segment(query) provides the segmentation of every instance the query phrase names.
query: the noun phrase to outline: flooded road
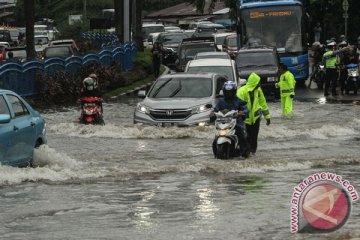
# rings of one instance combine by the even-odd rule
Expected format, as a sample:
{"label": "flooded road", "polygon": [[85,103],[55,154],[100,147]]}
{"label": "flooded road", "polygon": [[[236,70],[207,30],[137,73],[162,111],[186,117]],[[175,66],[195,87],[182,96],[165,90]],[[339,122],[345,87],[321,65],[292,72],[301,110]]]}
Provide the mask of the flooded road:
{"label": "flooded road", "polygon": [[280,102],[270,102],[269,106],[273,122],[268,128],[263,121],[260,131],[257,155],[248,159],[236,159],[224,161],[214,159],[211,148],[214,132],[213,127],[175,128],[162,128],[133,125],[133,112],[137,102],[136,98],[125,98],[104,105],[105,126],[84,126],[75,122],[79,114],[77,107],[41,112],[47,123],[48,144],[37,151],[35,160],[39,167],[22,169],[0,166],[0,222],[0,233],[3,239],[348,239],[360,237],[360,204],[355,201],[349,221],[336,232],[325,234],[290,234],[290,202],[294,187],[303,179],[316,172],[329,171],[342,175],[360,191],[360,149],[360,106],[352,103],[329,104],[319,101],[295,101],[295,115],[293,119],[281,119]]}

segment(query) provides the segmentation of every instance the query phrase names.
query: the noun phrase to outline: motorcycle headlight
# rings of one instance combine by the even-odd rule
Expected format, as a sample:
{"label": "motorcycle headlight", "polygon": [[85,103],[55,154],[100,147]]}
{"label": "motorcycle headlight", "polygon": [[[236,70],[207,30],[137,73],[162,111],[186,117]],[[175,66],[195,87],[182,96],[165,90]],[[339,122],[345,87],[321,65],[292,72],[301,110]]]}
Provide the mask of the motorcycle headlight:
{"label": "motorcycle headlight", "polygon": [[197,106],[193,108],[192,107],[192,112],[190,113],[194,114],[197,114],[203,112],[205,112],[211,110],[211,108],[207,108],[206,105],[199,105],[201,106]]}
{"label": "motorcycle headlight", "polygon": [[140,104],[138,104],[136,109],[138,112],[145,113],[145,114],[149,113],[149,109],[145,106]]}
{"label": "motorcycle headlight", "polygon": [[228,131],[226,130],[220,130],[218,133],[219,136],[226,136],[226,135]]}
{"label": "motorcycle headlight", "polygon": [[274,77],[267,77],[267,82],[275,82],[276,80],[276,78]]}

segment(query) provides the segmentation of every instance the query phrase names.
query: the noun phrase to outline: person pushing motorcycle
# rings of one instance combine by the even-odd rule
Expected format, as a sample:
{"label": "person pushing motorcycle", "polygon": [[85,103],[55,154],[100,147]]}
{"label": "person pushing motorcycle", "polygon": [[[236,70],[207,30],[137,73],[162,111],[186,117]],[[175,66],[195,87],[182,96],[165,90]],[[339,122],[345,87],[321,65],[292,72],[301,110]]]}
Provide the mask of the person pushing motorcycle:
{"label": "person pushing motorcycle", "polygon": [[270,120],[271,116],[267,104],[265,97],[261,88],[260,83],[261,78],[257,74],[253,72],[249,76],[246,84],[238,89],[236,94],[239,98],[247,103],[247,107],[249,111],[248,117],[246,117],[245,121],[247,132],[247,138],[250,145],[250,151],[255,155],[257,148],[258,132],[259,134],[261,116],[263,115],[266,120],[266,125],[270,125],[271,121]]}
{"label": "person pushing motorcycle", "polygon": [[[230,111],[233,110],[238,110],[238,116],[235,131],[239,141],[241,157],[242,156],[246,158],[249,157],[250,151],[246,138],[247,137],[245,124],[244,121],[248,113],[248,108],[247,110],[246,102],[240,99],[236,95],[237,90],[236,85],[233,81],[226,81],[224,84],[222,89],[224,97],[218,102],[213,111],[214,112],[218,112],[226,109]],[[213,112],[210,116],[210,121],[214,123],[216,117]],[[217,147],[216,146],[214,141],[213,148]]]}

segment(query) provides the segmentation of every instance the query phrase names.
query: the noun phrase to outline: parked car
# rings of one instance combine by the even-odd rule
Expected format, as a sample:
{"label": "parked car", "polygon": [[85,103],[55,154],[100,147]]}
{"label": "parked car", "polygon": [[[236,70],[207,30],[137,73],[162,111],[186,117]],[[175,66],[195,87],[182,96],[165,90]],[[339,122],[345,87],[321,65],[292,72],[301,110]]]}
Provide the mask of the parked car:
{"label": "parked car", "polygon": [[12,46],[13,46],[16,44],[12,41],[10,31],[6,29],[0,29],[0,41],[3,42],[7,42]]}
{"label": "parked car", "polygon": [[222,51],[227,52],[230,56],[234,60],[238,50],[237,40],[237,38],[236,34],[231,34],[233,35],[226,36],[224,42],[223,46],[222,47]]}
{"label": "parked car", "polygon": [[44,50],[45,47],[49,46],[49,40],[48,36],[42,35],[38,35],[40,36],[36,36],[34,37],[35,51],[40,55],[41,55],[43,50]]}
{"label": "parked car", "polygon": [[278,69],[280,61],[278,53],[275,48],[268,48],[265,47],[261,48],[248,48],[240,49],[236,57],[236,66],[240,79],[247,79],[252,72],[256,72],[261,78],[261,86],[264,91],[265,95],[272,95],[278,98],[279,90],[275,88],[275,84],[279,76]]}
{"label": "parked car", "polygon": [[194,73],[208,73],[210,72],[219,74],[224,76],[229,80],[233,80],[236,84],[238,81],[236,66],[235,61],[230,59],[223,59],[209,58],[207,59],[203,59],[193,60],[189,61],[185,69],[185,72]]}
{"label": "parked car", "polygon": [[[9,61],[21,63],[21,62],[25,62],[27,59],[26,47],[10,47],[5,49],[5,62]],[[9,52],[12,52],[13,56],[13,57],[11,60],[9,57]]]}
{"label": "parked car", "polygon": [[166,26],[164,28],[166,33],[167,32],[181,32],[183,31],[180,27],[176,26]]}
{"label": "parked car", "polygon": [[143,35],[144,45],[147,46],[149,41],[148,40],[149,34],[154,33],[165,32],[165,29],[163,24],[149,23],[143,23],[142,27],[142,31]]}
{"label": "parked car", "polygon": [[209,115],[213,106],[215,106],[218,97],[224,83],[227,79],[223,76],[212,73],[197,74],[183,73],[175,73],[173,74],[166,74],[157,79],[152,86],[147,94],[145,91],[139,91],[138,96],[145,99],[137,104],[134,115],[134,123],[163,126],[170,126],[174,125],[181,126],[189,126],[204,125],[210,121]]}
{"label": "parked car", "polygon": [[229,55],[227,54],[229,53],[223,52],[200,52],[195,55],[194,60],[201,59],[215,58],[220,59],[231,59]]}
{"label": "parked car", "polygon": [[223,51],[223,49],[222,48],[225,41],[225,38],[228,36],[236,34],[233,32],[222,32],[220,33],[214,33],[213,35],[215,43],[216,44],[218,49],[221,51]]}
{"label": "parked car", "polygon": [[177,72],[178,71],[184,71],[186,65],[189,60],[193,60],[195,55],[200,52],[209,52],[211,51],[216,52],[217,50],[216,46],[213,40],[213,38],[185,38],[187,39],[183,39],[182,43],[180,45],[178,53],[178,58],[175,63]]}
{"label": "parked car", "polygon": [[71,47],[73,46],[65,45],[59,45],[57,46],[49,46],[44,49],[43,52],[42,60],[43,60],[54,57],[66,58],[71,56],[75,56],[78,55],[77,50]]}
{"label": "parked car", "polygon": [[214,32],[215,33],[222,32],[226,30],[224,26],[220,24],[210,23],[204,23],[198,25],[192,37],[213,37]]}
{"label": "parked car", "polygon": [[49,43],[49,46],[53,46],[64,45],[70,46],[74,49],[79,50],[75,41],[76,40],[70,39],[63,39],[59,40],[54,40]]}
{"label": "parked car", "polygon": [[0,89],[0,163],[2,164],[21,167],[24,166],[29,166],[33,165],[33,158],[34,148],[36,148],[43,144],[46,144],[46,133],[45,122],[41,115],[30,106],[25,100],[15,93],[8,90]]}
{"label": "parked car", "polygon": [[179,32],[162,32],[164,33],[160,33],[157,39],[157,41],[160,45],[162,49],[162,63],[170,67],[174,67],[177,59],[177,54],[179,47],[179,46],[184,38],[186,38],[186,34]]}
{"label": "parked car", "polygon": [[15,28],[10,28],[12,29],[9,29],[11,40],[13,46],[18,46],[19,44],[19,38],[20,30]]}

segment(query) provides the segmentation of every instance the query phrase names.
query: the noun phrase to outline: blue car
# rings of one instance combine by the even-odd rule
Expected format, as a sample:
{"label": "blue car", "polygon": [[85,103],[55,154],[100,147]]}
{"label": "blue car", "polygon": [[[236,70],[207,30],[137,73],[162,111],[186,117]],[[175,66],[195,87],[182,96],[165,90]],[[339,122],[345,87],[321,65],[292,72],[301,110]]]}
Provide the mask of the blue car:
{"label": "blue car", "polygon": [[17,94],[8,90],[0,89],[0,163],[3,165],[8,165],[21,167],[33,165],[33,160],[34,148],[46,143],[46,133],[45,122],[41,115],[36,111],[22,98]]}

